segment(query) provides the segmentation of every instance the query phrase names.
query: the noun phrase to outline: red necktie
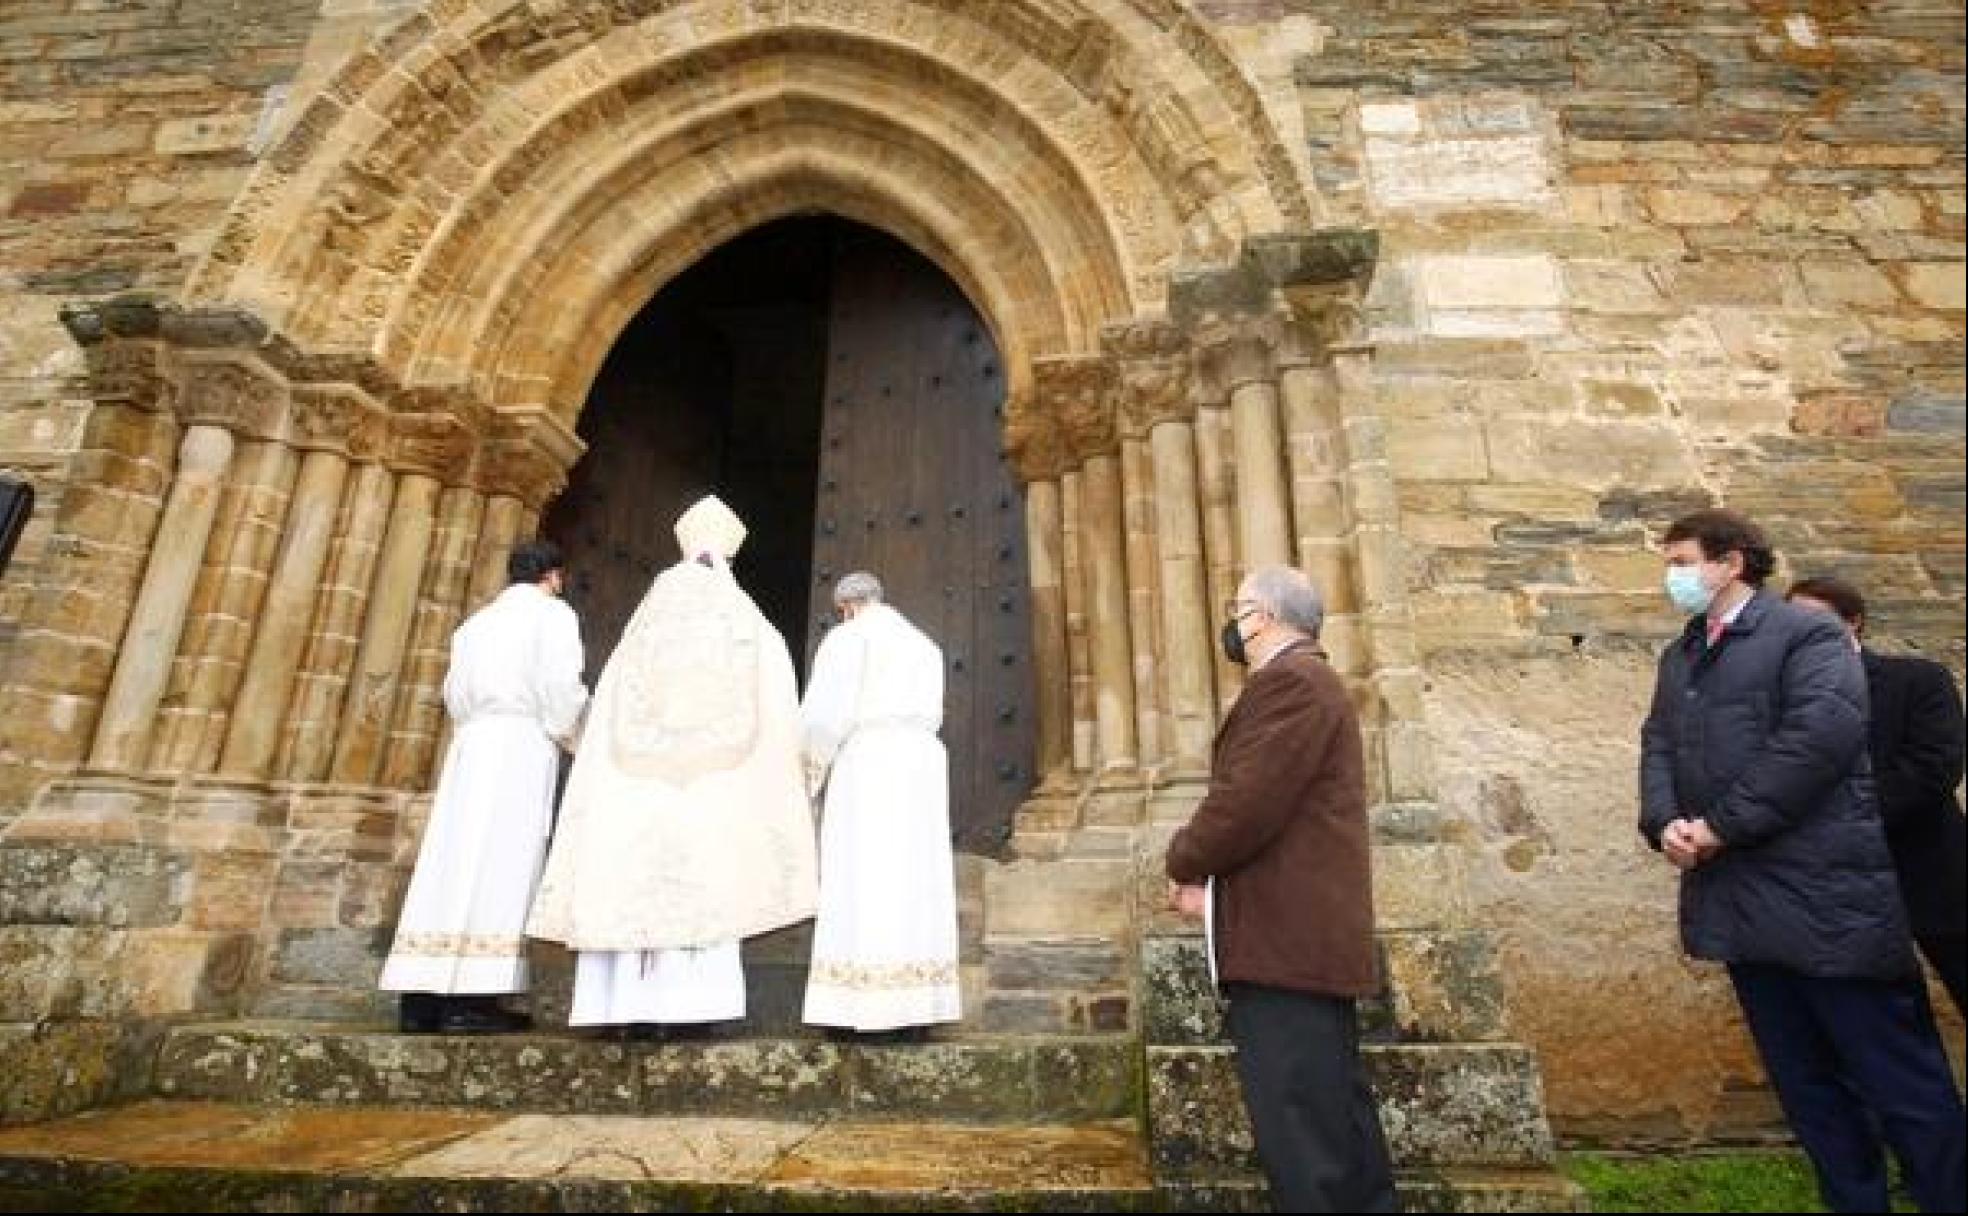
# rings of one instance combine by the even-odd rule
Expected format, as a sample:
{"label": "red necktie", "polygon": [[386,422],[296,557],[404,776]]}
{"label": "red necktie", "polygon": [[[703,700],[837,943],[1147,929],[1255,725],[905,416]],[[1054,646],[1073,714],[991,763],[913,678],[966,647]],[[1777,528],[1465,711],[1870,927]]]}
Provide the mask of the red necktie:
{"label": "red necktie", "polygon": [[1725,620],[1710,618],[1707,624],[1707,644],[1710,649],[1714,648],[1719,642],[1726,630],[1728,624]]}

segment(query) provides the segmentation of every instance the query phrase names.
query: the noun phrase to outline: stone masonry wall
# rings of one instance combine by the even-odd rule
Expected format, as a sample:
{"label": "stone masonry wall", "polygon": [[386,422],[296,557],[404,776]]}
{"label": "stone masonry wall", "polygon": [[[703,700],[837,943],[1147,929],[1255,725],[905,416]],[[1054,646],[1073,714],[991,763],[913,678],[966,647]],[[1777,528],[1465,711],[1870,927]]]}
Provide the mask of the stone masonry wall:
{"label": "stone masonry wall", "polygon": [[[0,8],[0,472],[26,476],[37,488],[36,512],[0,588],[0,680],[18,649],[8,644],[21,633],[59,634],[64,645],[40,650],[44,660],[67,664],[84,683],[112,661],[169,474],[176,436],[162,433],[131,441],[130,428],[170,429],[147,415],[90,409],[82,386],[83,357],[56,317],[62,303],[134,289],[169,293],[182,283],[251,169],[254,152],[273,130],[319,0],[10,0]],[[0,825],[13,815],[38,778],[34,762],[72,730],[74,707],[57,695],[9,705],[0,730]],[[89,546],[63,529],[68,513],[121,515],[116,546]],[[58,584],[42,578],[50,546],[70,557]]]}
{"label": "stone masonry wall", "polygon": [[1679,626],[1663,600],[1652,539],[1679,510],[1715,501],[1738,506],[1770,526],[1792,572],[1840,572],[1866,587],[1880,641],[1963,664],[1963,45],[1959,6],[1940,3],[1461,4],[1408,1],[1397,5],[1308,4],[1323,37],[1296,67],[1322,188],[1345,221],[1379,228],[1384,239],[1371,316],[1391,459],[1401,490],[1441,796],[1478,850],[1471,874],[1481,920],[1499,931],[1516,1032],[1540,1050],[1554,1122],[1573,1136],[1711,1136],[1767,1127],[1773,1113],[1719,974],[1680,959],[1673,931],[1673,873],[1638,842],[1633,826],[1637,736],[1659,643]]}

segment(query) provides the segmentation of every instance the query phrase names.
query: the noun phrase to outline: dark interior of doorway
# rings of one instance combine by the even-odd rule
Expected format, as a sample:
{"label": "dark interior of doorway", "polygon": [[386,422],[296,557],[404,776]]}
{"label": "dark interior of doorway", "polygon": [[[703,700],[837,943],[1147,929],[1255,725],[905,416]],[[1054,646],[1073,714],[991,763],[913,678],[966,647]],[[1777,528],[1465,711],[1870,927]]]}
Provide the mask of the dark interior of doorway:
{"label": "dark interior of doorway", "polygon": [[763,226],[715,250],[661,291],[625,328],[593,385],[578,431],[589,448],[542,524],[542,532],[566,550],[570,567],[569,601],[581,614],[591,679],[600,669],[654,576],[679,558],[672,531],[675,518],[702,494],[717,493],[751,529],[735,567],[747,590],[788,641],[796,664],[804,664],[820,429],[822,425],[832,263],[845,221],[819,216],[790,218]]}

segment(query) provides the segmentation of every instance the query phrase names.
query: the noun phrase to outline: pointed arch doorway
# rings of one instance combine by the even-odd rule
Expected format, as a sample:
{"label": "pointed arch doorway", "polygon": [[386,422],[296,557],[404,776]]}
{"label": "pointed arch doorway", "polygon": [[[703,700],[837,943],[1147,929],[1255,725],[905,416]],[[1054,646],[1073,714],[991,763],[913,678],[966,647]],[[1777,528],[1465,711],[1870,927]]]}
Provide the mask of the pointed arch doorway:
{"label": "pointed arch doorway", "polygon": [[988,854],[1001,848],[1034,773],[1030,613],[1022,496],[998,445],[1006,390],[997,346],[974,306],[940,268],[880,231],[831,216],[814,214],[764,224],[714,250],[662,289],[624,328],[590,389],[578,428],[588,448],[541,526],[569,554],[572,604],[582,613],[591,676],[597,675],[653,576],[677,558],[671,522],[696,496],[716,492],[746,520],[751,534],[736,566],[740,580],[787,639],[801,673],[831,620],[831,587],[847,570],[871,569],[883,579],[892,602],[944,646],[947,694],[943,735],[951,757],[952,825],[959,847]]}

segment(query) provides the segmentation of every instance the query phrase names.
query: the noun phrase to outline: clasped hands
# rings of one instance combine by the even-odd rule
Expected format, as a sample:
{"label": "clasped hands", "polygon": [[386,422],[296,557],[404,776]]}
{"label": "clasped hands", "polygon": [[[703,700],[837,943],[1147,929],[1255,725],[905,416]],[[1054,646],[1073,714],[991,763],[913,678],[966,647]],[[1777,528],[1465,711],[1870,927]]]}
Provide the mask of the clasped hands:
{"label": "clasped hands", "polygon": [[1661,833],[1661,848],[1668,861],[1681,870],[1688,871],[1709,860],[1724,847],[1724,843],[1709,826],[1704,818],[1679,817],[1668,824]]}
{"label": "clasped hands", "polygon": [[1207,893],[1205,886],[1179,883],[1171,880],[1168,884],[1168,907],[1186,917],[1201,918],[1204,914]]}

